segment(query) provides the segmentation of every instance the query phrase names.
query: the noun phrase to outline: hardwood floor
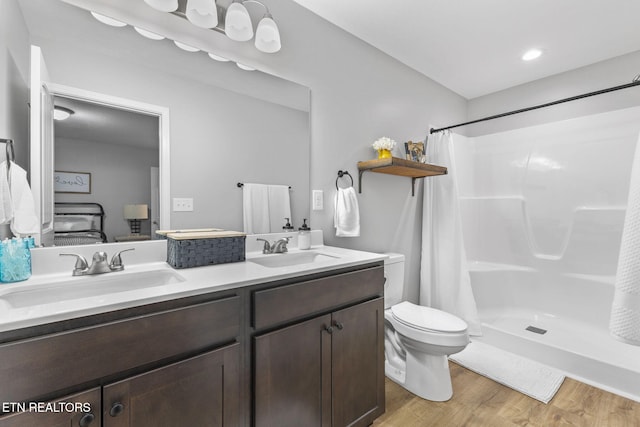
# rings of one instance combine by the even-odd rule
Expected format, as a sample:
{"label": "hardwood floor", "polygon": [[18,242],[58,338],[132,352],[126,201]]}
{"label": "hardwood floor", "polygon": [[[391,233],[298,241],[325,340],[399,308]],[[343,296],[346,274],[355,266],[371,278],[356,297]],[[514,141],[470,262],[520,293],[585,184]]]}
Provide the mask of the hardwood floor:
{"label": "hardwood floor", "polygon": [[374,422],[373,427],[410,427],[414,426],[427,427],[460,427],[464,426],[495,427],[528,426],[541,427],[566,426],[596,427],[640,427],[640,403],[612,394],[568,378],[564,382],[556,395],[547,405],[466,369],[454,363],[450,363],[454,394],[452,399],[447,402],[430,402],[417,397],[386,378],[386,413]]}

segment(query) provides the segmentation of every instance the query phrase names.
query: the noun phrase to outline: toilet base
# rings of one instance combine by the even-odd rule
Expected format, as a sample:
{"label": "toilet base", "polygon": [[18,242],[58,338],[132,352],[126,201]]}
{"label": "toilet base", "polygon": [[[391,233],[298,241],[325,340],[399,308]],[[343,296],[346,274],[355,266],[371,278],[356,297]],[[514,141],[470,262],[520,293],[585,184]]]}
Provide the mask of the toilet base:
{"label": "toilet base", "polygon": [[423,353],[415,353],[408,350],[406,360],[407,365],[404,386],[406,389],[424,399],[432,401],[446,401],[452,398],[453,393],[450,373],[447,356],[443,355],[431,355]]}

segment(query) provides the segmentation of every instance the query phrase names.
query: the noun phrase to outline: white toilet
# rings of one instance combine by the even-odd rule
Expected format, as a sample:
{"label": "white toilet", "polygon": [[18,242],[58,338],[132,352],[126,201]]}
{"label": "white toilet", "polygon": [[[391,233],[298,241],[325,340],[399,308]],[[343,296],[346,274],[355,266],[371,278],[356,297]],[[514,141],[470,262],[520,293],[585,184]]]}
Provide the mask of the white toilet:
{"label": "white toilet", "polygon": [[453,393],[447,356],[462,351],[467,345],[469,341],[466,322],[452,314],[432,308],[417,305],[403,300],[404,286],[404,255],[389,253],[384,265],[385,275],[385,375],[416,395],[431,401],[445,401],[450,399]]}

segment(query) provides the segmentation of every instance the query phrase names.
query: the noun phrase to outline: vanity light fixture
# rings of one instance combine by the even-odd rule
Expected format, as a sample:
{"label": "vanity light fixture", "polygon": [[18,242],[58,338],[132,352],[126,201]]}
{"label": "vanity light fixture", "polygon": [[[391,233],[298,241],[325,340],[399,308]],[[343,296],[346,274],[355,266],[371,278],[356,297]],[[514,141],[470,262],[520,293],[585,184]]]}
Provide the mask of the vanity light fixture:
{"label": "vanity light fixture", "polygon": [[210,29],[216,27],[218,24],[218,19],[217,8],[215,0],[188,0],[185,13],[188,20],[193,24],[199,27]]}
{"label": "vanity light fixture", "polygon": [[54,120],[56,120],[60,121],[68,119],[73,113],[74,115],[74,111],[68,108],[59,106],[54,106],[54,109],[53,114]]}
{"label": "vanity light fixture", "polygon": [[229,62],[229,59],[223,57],[209,52],[208,55],[210,58],[220,62]]}
{"label": "vanity light fixture", "polygon": [[165,37],[159,34],[137,27],[134,26],[135,31],[139,33],[141,35],[147,38],[154,40],[163,40]]}
{"label": "vanity light fixture", "polygon": [[543,52],[539,49],[534,48],[529,50],[523,54],[522,59],[522,60],[526,61],[530,61],[535,59],[541,56]]}
{"label": "vanity light fixture", "polygon": [[[264,7],[264,12],[256,27],[254,44],[257,49],[265,53],[274,53],[281,50],[281,39],[279,29],[266,5],[258,0],[233,0],[226,9],[217,5],[215,0],[188,0],[179,2],[175,0],[143,0],[149,5],[157,10],[173,13],[178,16],[185,18],[195,26],[211,29],[223,33],[232,40],[243,42],[251,40],[254,36],[254,26],[246,5],[255,4]],[[224,14],[224,19],[218,16],[219,12]]]}
{"label": "vanity light fixture", "polygon": [[174,44],[181,49],[184,50],[188,52],[196,52],[200,51],[200,49],[184,43],[174,40]]}
{"label": "vanity light fixture", "polygon": [[95,19],[107,25],[113,26],[116,27],[123,27],[127,25],[127,24],[123,22],[109,17],[98,13],[93,11],[91,11],[91,13]]}
{"label": "vanity light fixture", "polygon": [[164,12],[175,12],[178,8],[178,0],[144,0],[147,4],[157,10]]}

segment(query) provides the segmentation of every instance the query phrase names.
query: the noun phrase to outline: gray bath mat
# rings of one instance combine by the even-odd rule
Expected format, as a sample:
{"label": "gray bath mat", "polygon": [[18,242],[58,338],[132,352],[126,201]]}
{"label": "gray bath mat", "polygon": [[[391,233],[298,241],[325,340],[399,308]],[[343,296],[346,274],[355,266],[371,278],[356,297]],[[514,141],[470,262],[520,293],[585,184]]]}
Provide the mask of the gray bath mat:
{"label": "gray bath mat", "polygon": [[450,360],[477,373],[547,404],[553,397],[566,377],[559,371],[546,365],[477,341],[469,344],[462,352],[449,356]]}

